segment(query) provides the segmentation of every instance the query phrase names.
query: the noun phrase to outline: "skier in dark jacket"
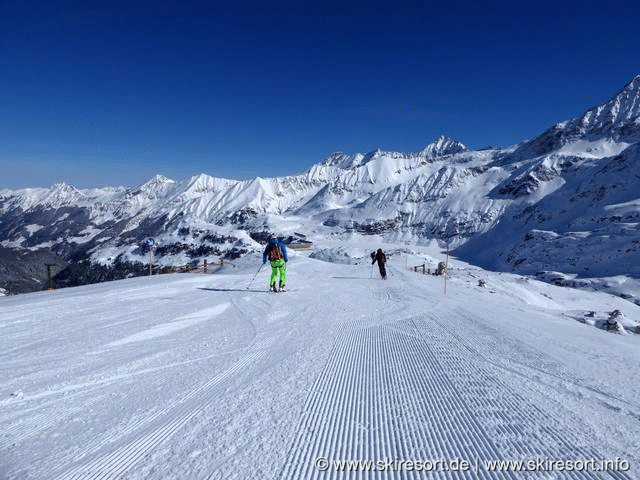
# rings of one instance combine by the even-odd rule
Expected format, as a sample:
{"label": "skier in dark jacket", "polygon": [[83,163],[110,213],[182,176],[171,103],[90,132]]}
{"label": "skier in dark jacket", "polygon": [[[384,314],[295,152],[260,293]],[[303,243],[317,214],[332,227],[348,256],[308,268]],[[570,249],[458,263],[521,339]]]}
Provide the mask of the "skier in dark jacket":
{"label": "skier in dark jacket", "polygon": [[384,279],[386,278],[386,268],[385,270],[386,257],[384,253],[383,253],[381,249],[378,249],[374,256],[372,253],[372,265],[377,262],[379,267],[381,277]]}
{"label": "skier in dark jacket", "polygon": [[[270,290],[276,292],[281,291],[285,291],[286,273],[286,263],[288,260],[286,247],[283,243],[275,238],[272,238],[268,243],[263,254],[263,265],[269,259],[272,269],[270,280]],[[278,277],[278,273],[280,277],[279,282],[279,290],[276,286],[276,281]]]}

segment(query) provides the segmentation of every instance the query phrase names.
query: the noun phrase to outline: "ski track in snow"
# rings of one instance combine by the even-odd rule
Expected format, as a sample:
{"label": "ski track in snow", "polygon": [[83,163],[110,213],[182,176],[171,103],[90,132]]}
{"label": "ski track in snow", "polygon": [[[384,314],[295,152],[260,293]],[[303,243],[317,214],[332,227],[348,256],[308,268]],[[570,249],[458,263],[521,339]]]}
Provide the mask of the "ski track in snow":
{"label": "ski track in snow", "polygon": [[175,321],[156,326],[152,328],[127,337],[117,341],[107,344],[106,347],[115,347],[124,345],[129,343],[150,340],[159,337],[168,335],[182,329],[187,328],[196,324],[204,321],[212,317],[223,313],[231,304],[221,304],[209,309],[205,309],[184,317]]}
{"label": "ski track in snow", "polygon": [[[0,475],[10,480],[45,477],[57,480],[165,478],[162,468],[150,469],[150,462],[167,462],[171,478],[305,478],[469,478],[493,479],[550,478],[534,472],[487,472],[481,461],[543,459],[584,460],[606,456],[592,435],[584,435],[581,422],[516,387],[527,377],[545,392],[566,392],[567,386],[586,393],[587,409],[603,405],[611,409],[611,418],[640,419],[640,408],[633,397],[600,385],[591,385],[547,362],[537,366],[502,351],[492,352],[490,341],[511,342],[495,323],[482,324],[482,336],[471,326],[480,318],[465,300],[442,300],[439,280],[391,269],[389,280],[358,278],[357,268],[307,261],[308,277],[292,266],[291,283],[297,287],[284,294],[254,296],[233,288],[205,291],[200,287],[244,285],[251,275],[186,277],[173,284],[169,278],[148,280],[171,286],[158,295],[134,280],[135,289],[117,281],[104,293],[106,309],[130,289],[129,310],[117,317],[96,317],[88,327],[93,337],[71,344],[89,364],[81,376],[58,380],[59,372],[48,361],[73,361],[73,355],[42,344],[46,332],[28,314],[0,316],[0,325],[16,358],[5,354],[7,368],[24,369],[24,381],[49,381],[15,398],[0,400]],[[473,467],[469,472],[420,472],[398,471],[359,472],[317,471],[314,461],[321,457],[332,461],[401,459],[407,461],[467,459]],[[308,386],[302,393],[285,389],[263,396],[273,404],[248,404],[253,416],[217,402],[229,392],[236,397],[264,375],[280,375],[273,385],[302,385],[286,376],[293,366],[294,361]],[[190,431],[214,430],[225,417],[238,420],[213,438],[225,450],[209,445],[187,447]],[[251,422],[263,412],[276,410],[297,394],[301,401],[276,415],[283,430],[266,431]],[[34,307],[64,309],[65,302],[84,306],[81,287],[51,301],[35,300]],[[87,421],[94,434],[82,434],[83,444],[64,434],[58,447],[56,439],[76,417]],[[599,479],[604,478],[634,479],[624,472],[570,472],[553,478]],[[35,442],[48,449],[13,465],[11,455]],[[255,429],[266,436],[259,451],[280,450],[268,463],[254,456]],[[108,424],[99,414],[115,393],[122,410]],[[126,394],[134,385],[154,396],[142,403]],[[210,460],[198,471],[190,471],[185,459],[203,459],[206,447]],[[522,296],[535,312],[535,295],[523,290]],[[186,378],[176,386],[167,383],[168,393],[159,395],[164,382],[181,380],[183,370]],[[166,315],[157,316],[157,302],[168,305]],[[43,361],[28,353],[35,348],[43,348]],[[99,362],[105,354],[117,364],[106,367]],[[233,465],[247,465],[252,471],[233,471]],[[204,340],[212,344],[202,350],[191,351]],[[575,330],[585,327],[577,323],[562,323]],[[334,276],[336,268],[345,268],[345,275]],[[99,287],[86,287],[99,297]],[[534,360],[544,350],[531,350]],[[588,331],[614,340],[608,333]],[[147,356],[127,357],[140,350]],[[58,339],[72,338],[63,330]],[[145,321],[122,321],[137,316]]]}
{"label": "ski track in snow", "polygon": [[[53,478],[56,480],[95,480],[120,478],[137,463],[156,447],[169,440],[176,432],[204,410],[216,397],[216,393],[226,388],[226,383],[240,374],[263,361],[269,345],[253,343],[242,357],[230,367],[167,406],[150,415],[141,418],[110,436],[104,436],[101,441],[76,455],[82,458],[71,470],[64,467],[63,472]],[[208,308],[183,317],[179,320],[152,328],[107,345],[113,347],[139,341],[150,340],[173,333],[221,314],[230,307],[232,303],[224,303],[214,307]],[[118,443],[123,446],[114,448]],[[237,306],[232,302],[237,311]]]}
{"label": "ski track in snow", "polygon": [[162,443],[170,439],[172,435],[194,417],[198,415],[207,405],[215,399],[215,394],[217,390],[224,387],[225,381],[262,360],[266,351],[262,348],[255,348],[230,368],[212,378],[209,382],[189,393],[172,405],[131,426],[126,430],[118,434],[118,438],[103,438],[100,446],[113,442],[117,440],[124,445],[114,450],[110,448],[100,448],[97,454],[88,455],[91,459],[82,461],[75,467],[55,477],[55,480],[95,479],[118,478],[122,475],[153,449]]}

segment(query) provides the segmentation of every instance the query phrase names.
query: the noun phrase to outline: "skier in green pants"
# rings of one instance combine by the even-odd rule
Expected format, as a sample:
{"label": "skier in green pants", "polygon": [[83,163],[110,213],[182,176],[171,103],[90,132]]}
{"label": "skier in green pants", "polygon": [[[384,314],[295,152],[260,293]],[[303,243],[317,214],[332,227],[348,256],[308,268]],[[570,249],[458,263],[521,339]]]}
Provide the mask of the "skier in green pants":
{"label": "skier in green pants", "polygon": [[[286,275],[286,264],[288,260],[286,247],[283,243],[275,238],[272,238],[268,243],[263,254],[263,265],[269,259],[272,269],[270,280],[270,290],[276,292],[281,291],[285,291]],[[278,276],[280,276],[279,283],[279,289],[275,287]]]}

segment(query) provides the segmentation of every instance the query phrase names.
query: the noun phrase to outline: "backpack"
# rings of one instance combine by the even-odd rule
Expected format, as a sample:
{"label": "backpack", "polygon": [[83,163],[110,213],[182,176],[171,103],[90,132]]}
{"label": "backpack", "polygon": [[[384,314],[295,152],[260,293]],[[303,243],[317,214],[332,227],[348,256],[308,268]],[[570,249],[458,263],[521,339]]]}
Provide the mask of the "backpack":
{"label": "backpack", "polygon": [[283,256],[282,252],[277,243],[273,243],[275,244],[270,244],[267,256],[270,261],[272,261],[279,260],[283,258]]}

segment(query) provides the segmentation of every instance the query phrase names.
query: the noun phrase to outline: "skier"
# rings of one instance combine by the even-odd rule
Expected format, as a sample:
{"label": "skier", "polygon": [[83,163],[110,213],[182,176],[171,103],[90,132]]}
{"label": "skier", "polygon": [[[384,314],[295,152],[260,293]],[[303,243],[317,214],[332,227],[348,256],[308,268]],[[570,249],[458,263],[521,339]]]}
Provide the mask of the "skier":
{"label": "skier", "polygon": [[[272,269],[269,288],[275,292],[281,291],[285,291],[286,273],[286,263],[288,260],[286,247],[282,242],[275,238],[271,238],[267,244],[263,254],[263,266],[269,259]],[[279,273],[279,291],[276,287],[276,281],[278,277]]]}
{"label": "skier", "polygon": [[372,266],[377,260],[379,266],[380,274],[383,279],[386,279],[386,268],[385,270],[386,257],[384,253],[383,254],[382,249],[378,249],[376,253],[372,257]]}

